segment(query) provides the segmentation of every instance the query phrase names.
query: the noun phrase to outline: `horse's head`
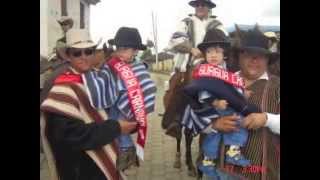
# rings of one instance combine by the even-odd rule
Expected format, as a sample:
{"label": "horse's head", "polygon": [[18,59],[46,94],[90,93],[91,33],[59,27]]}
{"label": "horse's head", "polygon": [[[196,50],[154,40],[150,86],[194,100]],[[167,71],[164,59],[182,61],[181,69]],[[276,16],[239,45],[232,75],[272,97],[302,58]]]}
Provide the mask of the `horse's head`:
{"label": "horse's head", "polygon": [[185,99],[182,89],[183,91],[184,86],[188,84],[191,80],[191,77],[192,71],[191,67],[187,67],[187,72],[175,72],[175,74],[170,78],[169,85],[169,89],[165,94],[163,99],[165,108],[165,112],[162,121],[162,128],[167,130],[166,134],[167,134],[171,136],[176,137],[180,135],[180,125],[186,105],[188,104],[186,98]]}

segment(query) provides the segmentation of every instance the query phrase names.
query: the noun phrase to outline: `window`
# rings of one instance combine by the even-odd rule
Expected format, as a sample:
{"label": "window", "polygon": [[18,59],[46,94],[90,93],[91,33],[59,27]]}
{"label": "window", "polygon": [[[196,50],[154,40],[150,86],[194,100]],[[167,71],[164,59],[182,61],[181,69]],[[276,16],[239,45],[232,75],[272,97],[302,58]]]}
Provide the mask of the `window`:
{"label": "window", "polygon": [[61,16],[68,16],[67,9],[67,0],[61,0]]}
{"label": "window", "polygon": [[80,2],[80,28],[85,28],[85,8],[84,4]]}

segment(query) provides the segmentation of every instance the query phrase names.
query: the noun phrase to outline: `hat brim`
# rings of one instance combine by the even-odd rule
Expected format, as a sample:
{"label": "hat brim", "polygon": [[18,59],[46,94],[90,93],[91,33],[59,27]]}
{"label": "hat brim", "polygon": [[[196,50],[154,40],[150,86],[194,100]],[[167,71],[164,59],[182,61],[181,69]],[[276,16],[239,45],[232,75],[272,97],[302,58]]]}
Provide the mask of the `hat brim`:
{"label": "hat brim", "polygon": [[64,20],[57,20],[57,21],[60,25],[65,22],[69,22],[69,24],[73,24],[74,23],[72,19],[68,19]]}
{"label": "hat brim", "polygon": [[91,42],[83,42],[71,45],[67,45],[68,48],[75,48],[82,49],[94,47],[98,46],[102,41],[102,38],[100,38],[97,43]]}
{"label": "hat brim", "polygon": [[143,44],[138,44],[140,45],[134,44],[117,44],[115,41],[115,39],[109,39],[108,42],[110,45],[115,45],[117,47],[123,47],[134,48],[140,50],[146,50],[147,48],[147,46]]}
{"label": "hat brim", "polygon": [[[216,4],[215,4],[211,2],[204,2],[203,0],[203,3],[207,5],[209,9],[210,8],[211,9],[216,7]],[[189,5],[195,8],[196,6],[197,8],[198,1],[191,1],[190,0]]]}
{"label": "hat brim", "polygon": [[272,52],[264,48],[256,47],[240,47],[242,48],[238,48],[238,50],[243,51],[245,51],[249,53],[256,53],[260,54],[265,55],[267,56],[269,61],[268,62],[269,64],[273,64],[274,63],[279,59],[280,55],[280,53],[276,52]]}
{"label": "hat brim", "polygon": [[197,46],[199,50],[200,49],[203,53],[208,47],[214,46],[217,46],[218,45],[223,48],[225,49],[230,48],[231,44],[227,42],[223,41],[215,41],[213,42],[205,42],[201,43]]}
{"label": "hat brim", "polygon": [[268,50],[264,48],[256,47],[249,46],[245,47],[241,47],[240,50],[245,51],[251,53],[256,53],[260,54],[269,55],[271,52]]}

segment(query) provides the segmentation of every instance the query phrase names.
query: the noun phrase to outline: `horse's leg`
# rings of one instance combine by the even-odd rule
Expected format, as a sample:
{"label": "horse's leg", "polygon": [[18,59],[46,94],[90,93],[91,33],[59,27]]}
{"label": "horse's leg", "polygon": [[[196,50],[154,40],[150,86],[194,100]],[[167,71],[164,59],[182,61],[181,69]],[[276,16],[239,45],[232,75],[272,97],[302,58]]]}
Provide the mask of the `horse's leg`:
{"label": "horse's leg", "polygon": [[186,163],[188,167],[188,175],[194,177],[196,176],[196,170],[193,164],[191,151],[191,147],[193,138],[192,135],[191,130],[185,129],[184,134],[185,134],[186,144]]}
{"label": "horse's leg", "polygon": [[[176,138],[177,146],[177,150],[174,164],[174,168],[181,168],[181,155],[180,148],[181,140],[181,136],[177,136]],[[181,134],[181,131],[180,132]]]}
{"label": "horse's leg", "polygon": [[[200,133],[199,144],[199,151],[198,156],[196,162],[198,168],[198,166],[201,162],[202,164],[202,161],[204,157],[203,158],[203,153],[201,147],[203,141],[205,136],[205,134],[201,133]],[[198,180],[202,179],[203,175],[202,171],[201,171],[197,168],[197,180]]]}

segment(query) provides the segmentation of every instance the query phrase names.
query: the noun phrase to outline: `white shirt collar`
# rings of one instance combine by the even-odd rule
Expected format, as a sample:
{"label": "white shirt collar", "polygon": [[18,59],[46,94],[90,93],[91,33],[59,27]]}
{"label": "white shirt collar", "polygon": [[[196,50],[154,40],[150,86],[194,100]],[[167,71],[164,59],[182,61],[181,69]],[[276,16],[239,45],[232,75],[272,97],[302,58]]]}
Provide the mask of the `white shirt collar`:
{"label": "white shirt collar", "polygon": [[69,68],[73,73],[77,74],[81,74],[81,73],[74,69],[74,68],[70,66]]}
{"label": "white shirt collar", "polygon": [[[256,80],[266,79],[264,80],[269,80],[269,77],[267,72],[265,72]],[[234,74],[239,75],[240,73],[240,71],[238,71]]]}
{"label": "white shirt collar", "polygon": [[227,69],[226,62],[225,61],[221,64],[217,66],[223,69]]}
{"label": "white shirt collar", "polygon": [[203,18],[202,20],[198,17],[196,15],[192,15],[191,18],[191,19],[202,22],[208,21],[210,18],[209,17],[207,18]]}

